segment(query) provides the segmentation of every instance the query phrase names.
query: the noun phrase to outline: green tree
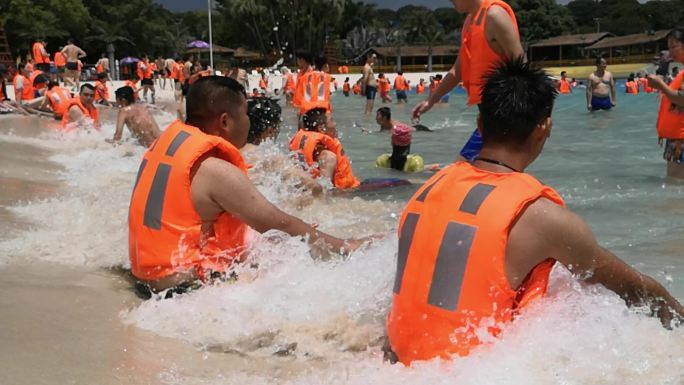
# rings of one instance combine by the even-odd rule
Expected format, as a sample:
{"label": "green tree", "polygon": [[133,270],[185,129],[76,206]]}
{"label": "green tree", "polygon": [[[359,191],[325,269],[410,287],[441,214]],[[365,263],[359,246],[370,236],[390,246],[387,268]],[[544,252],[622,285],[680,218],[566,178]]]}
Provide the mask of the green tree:
{"label": "green tree", "polygon": [[556,3],[555,0],[511,0],[509,3],[515,12],[521,36],[521,41],[526,42],[535,41],[572,32],[576,29],[575,23],[569,10],[565,7]]}

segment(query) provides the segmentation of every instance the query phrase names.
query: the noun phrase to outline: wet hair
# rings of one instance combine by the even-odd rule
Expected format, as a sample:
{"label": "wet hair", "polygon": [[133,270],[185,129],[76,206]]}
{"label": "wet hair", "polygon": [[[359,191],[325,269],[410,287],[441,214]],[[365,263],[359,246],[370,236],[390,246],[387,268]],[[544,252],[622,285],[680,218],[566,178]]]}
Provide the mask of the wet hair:
{"label": "wet hair", "polygon": [[378,78],[384,78],[385,76],[385,74],[381,72],[381,73],[378,74]]}
{"label": "wet hair", "polygon": [[627,81],[634,81],[635,79],[634,74],[630,74],[628,77]]}
{"label": "wet hair", "polygon": [[328,62],[326,57],[322,55],[320,55],[315,58],[315,67],[320,71]]}
{"label": "wet hair", "polygon": [[94,91],[95,91],[95,87],[90,84],[86,83],[82,85],[80,89],[81,93],[84,89],[88,89]]}
{"label": "wet hair", "polygon": [[47,89],[49,90],[55,87],[59,86],[59,82],[50,80],[47,85]]}
{"label": "wet hair", "polygon": [[382,107],[377,110],[377,111],[383,118],[387,119],[391,119],[391,111],[389,107]]}
{"label": "wet hair", "polygon": [[667,36],[668,39],[673,39],[681,43],[684,43],[684,26],[677,26],[670,31]]}
{"label": "wet hair", "polygon": [[74,44],[74,40],[70,38],[67,40],[67,44]]}
{"label": "wet hair", "polygon": [[310,131],[317,131],[317,127],[321,124],[325,124],[326,120],[326,112],[327,112],[325,108],[314,108],[306,113],[303,117],[303,123],[305,130]]}
{"label": "wet hair", "polygon": [[130,86],[119,87],[115,92],[115,97],[118,99],[122,99],[127,100],[129,104],[133,104],[135,102],[134,91]]}
{"label": "wet hair", "polygon": [[345,82],[349,82],[350,80],[349,76],[348,78],[347,76],[345,79]]}
{"label": "wet hair", "polygon": [[601,65],[602,61],[606,60],[600,55],[599,55],[596,57],[595,64],[597,66]]}
{"label": "wet hair", "polygon": [[501,63],[485,76],[485,83],[481,91],[480,117],[482,124],[482,135],[484,143],[498,143],[519,146],[525,143],[538,124],[550,116],[557,93],[556,88],[545,72],[524,62],[523,57],[509,59]]}
{"label": "wet hair", "polygon": [[222,114],[226,112],[234,116],[238,107],[245,101],[245,92],[244,87],[234,79],[226,77],[211,75],[213,76],[202,77],[190,86],[186,96],[187,124],[195,126],[203,130],[214,120]]}
{"label": "wet hair", "polygon": [[247,142],[256,145],[266,131],[271,128],[277,128],[281,121],[281,115],[282,109],[276,100],[264,97],[248,99],[247,104],[248,114],[250,121],[250,128],[248,133]]}
{"label": "wet hair", "polygon": [[298,50],[296,53],[296,58],[298,59],[302,59],[308,63],[308,64],[312,64],[313,62],[313,56],[311,52],[304,50]]}
{"label": "wet hair", "polygon": [[443,76],[441,74],[437,74],[435,77],[436,79],[441,81],[443,78]]}
{"label": "wet hair", "polygon": [[102,72],[102,73],[97,74],[97,79],[99,80],[104,79],[108,78],[107,77],[106,73]]}
{"label": "wet hair", "polygon": [[567,72],[565,71],[561,71],[560,76],[562,76],[566,75]]}
{"label": "wet hair", "polygon": [[34,78],[33,85],[35,86],[39,84],[47,84],[49,81],[50,80],[48,76],[44,74],[39,74]]}

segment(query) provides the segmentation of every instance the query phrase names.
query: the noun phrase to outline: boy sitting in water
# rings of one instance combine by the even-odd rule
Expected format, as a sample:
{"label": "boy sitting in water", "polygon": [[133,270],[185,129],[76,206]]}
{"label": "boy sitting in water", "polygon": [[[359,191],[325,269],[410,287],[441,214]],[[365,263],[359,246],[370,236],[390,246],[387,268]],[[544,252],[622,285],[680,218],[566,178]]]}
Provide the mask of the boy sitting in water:
{"label": "boy sitting in water", "polygon": [[128,86],[119,88],[115,92],[116,102],[120,109],[118,114],[116,131],[112,139],[106,139],[106,141],[113,144],[121,142],[124,124],[128,127],[132,134],[142,146],[148,147],[160,136],[160,130],[156,122],[144,104],[139,103],[135,103],[135,94],[133,89]]}
{"label": "boy sitting in water", "polygon": [[[259,145],[263,142],[269,140],[275,141],[280,131],[281,114],[282,110],[277,100],[264,97],[248,99],[247,104],[250,126],[246,144],[240,149],[247,163],[260,165],[257,169],[270,172],[278,172],[284,180],[294,180],[297,187],[301,187],[312,192],[312,196],[319,196],[323,191],[322,187],[306,172],[299,167],[293,165],[292,161],[281,153],[271,154],[265,157],[257,152]],[[311,196],[306,196],[298,201],[298,207],[311,202]],[[252,179],[256,179],[256,175],[251,172]],[[250,170],[255,172],[255,167]]]}
{"label": "boy sitting in water", "polygon": [[330,179],[335,187],[339,189],[348,189],[358,187],[360,183],[353,173],[350,160],[345,154],[341,143],[337,137],[336,124],[332,118],[332,115],[327,113],[325,108],[314,108],[306,113],[303,118],[304,129],[297,132],[290,142],[289,148],[296,153],[300,162],[306,164],[314,178],[321,177]]}

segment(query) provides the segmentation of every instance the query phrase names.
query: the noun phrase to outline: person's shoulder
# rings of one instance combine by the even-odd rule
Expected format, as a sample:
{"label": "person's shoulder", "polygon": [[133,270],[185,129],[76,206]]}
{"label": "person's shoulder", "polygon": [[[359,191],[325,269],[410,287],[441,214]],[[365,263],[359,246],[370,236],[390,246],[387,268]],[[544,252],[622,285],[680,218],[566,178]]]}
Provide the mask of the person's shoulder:
{"label": "person's shoulder", "polygon": [[495,3],[490,6],[487,11],[487,23],[492,21],[499,22],[510,21],[511,19],[510,15],[504,7],[500,4]]}
{"label": "person's shoulder", "polygon": [[523,211],[518,219],[518,223],[538,229],[542,232],[549,234],[561,234],[568,229],[576,226],[582,219],[576,214],[564,207],[547,198],[542,197],[529,204]]}

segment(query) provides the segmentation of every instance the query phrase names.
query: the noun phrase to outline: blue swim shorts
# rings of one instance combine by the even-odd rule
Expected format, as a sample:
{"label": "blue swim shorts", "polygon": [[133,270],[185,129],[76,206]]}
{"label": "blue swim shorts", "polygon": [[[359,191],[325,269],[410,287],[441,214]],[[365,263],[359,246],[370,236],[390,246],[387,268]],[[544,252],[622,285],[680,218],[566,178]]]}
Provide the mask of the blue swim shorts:
{"label": "blue swim shorts", "polygon": [[663,158],[668,161],[674,162],[681,165],[684,165],[684,152],[680,155],[678,159],[675,159],[675,141],[668,139],[666,140],[665,149],[663,154]]}
{"label": "blue swim shorts", "polygon": [[366,99],[369,100],[374,100],[376,96],[377,92],[377,87],[373,86],[366,86],[365,91]]}
{"label": "blue swim shorts", "polygon": [[612,107],[610,97],[600,97],[592,96],[591,102],[592,110],[592,111],[603,110],[610,110]]}
{"label": "blue swim shorts", "polygon": [[407,100],[407,95],[405,91],[403,90],[401,91],[396,91],[396,96],[398,100]]}

